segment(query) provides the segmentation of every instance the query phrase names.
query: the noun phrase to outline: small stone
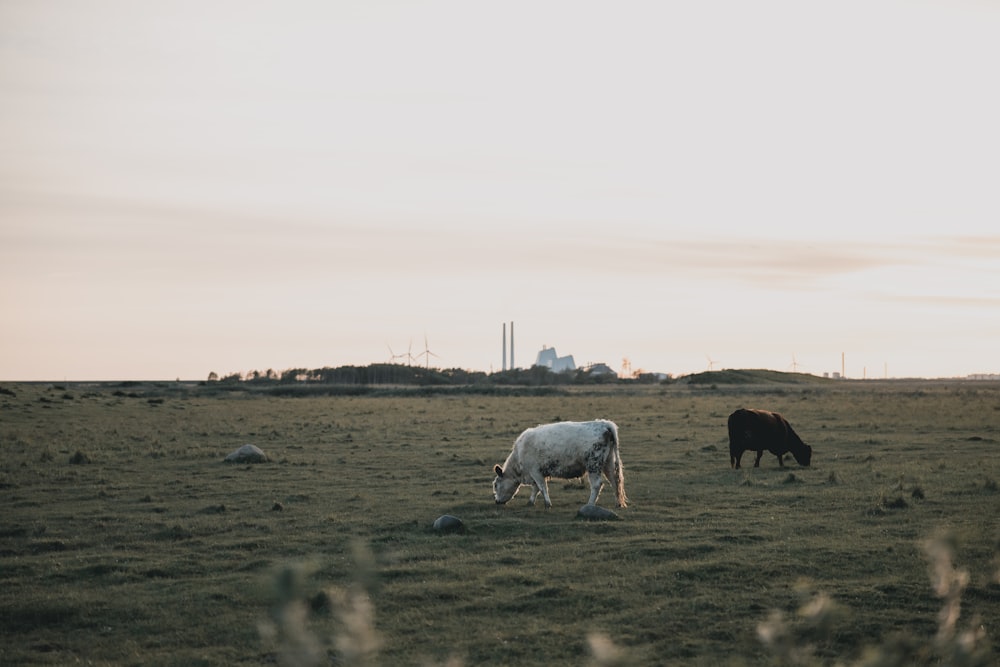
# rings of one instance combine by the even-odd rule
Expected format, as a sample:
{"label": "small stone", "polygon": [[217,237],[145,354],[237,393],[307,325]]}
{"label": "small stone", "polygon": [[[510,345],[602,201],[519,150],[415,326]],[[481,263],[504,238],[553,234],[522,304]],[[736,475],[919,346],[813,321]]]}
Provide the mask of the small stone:
{"label": "small stone", "polygon": [[447,533],[458,532],[464,532],[465,528],[464,524],[458,517],[446,514],[437,518],[433,524],[433,529],[439,532]]}
{"label": "small stone", "polygon": [[578,509],[577,517],[593,521],[606,520],[616,520],[620,519],[619,515],[613,511],[593,504],[585,504]]}
{"label": "small stone", "polygon": [[224,461],[228,463],[263,463],[269,460],[266,454],[260,449],[254,445],[247,443],[225,457]]}

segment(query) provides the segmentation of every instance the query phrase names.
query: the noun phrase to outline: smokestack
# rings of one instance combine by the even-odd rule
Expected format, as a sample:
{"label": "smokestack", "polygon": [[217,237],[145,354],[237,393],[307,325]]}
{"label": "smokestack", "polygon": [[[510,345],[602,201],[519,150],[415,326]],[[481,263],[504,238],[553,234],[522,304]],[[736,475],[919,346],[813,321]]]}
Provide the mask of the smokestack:
{"label": "smokestack", "polygon": [[502,371],[506,371],[507,348],[506,327],[506,323],[503,323],[503,340],[502,345],[503,349],[502,356]]}
{"label": "smokestack", "polygon": [[511,321],[510,326],[510,358],[511,363],[510,365],[512,371],[515,367],[514,356],[514,323],[515,322]]}

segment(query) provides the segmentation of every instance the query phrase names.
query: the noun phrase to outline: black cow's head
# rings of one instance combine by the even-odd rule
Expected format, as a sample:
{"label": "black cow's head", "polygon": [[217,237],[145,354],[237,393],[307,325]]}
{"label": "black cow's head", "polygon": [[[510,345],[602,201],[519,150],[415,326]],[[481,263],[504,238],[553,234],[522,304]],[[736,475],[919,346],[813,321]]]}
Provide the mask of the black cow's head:
{"label": "black cow's head", "polygon": [[808,445],[799,440],[799,446],[791,450],[792,453],[797,463],[802,466],[807,467],[810,465],[812,453],[812,448]]}

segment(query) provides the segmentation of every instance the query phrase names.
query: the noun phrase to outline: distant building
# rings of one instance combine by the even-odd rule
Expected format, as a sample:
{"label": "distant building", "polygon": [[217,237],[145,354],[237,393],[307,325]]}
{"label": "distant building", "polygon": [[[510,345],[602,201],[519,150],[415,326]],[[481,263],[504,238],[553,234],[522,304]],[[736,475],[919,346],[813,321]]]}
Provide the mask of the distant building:
{"label": "distant building", "polygon": [[565,372],[571,372],[576,370],[576,365],[573,356],[569,355],[561,357],[557,355],[555,348],[550,348],[543,345],[542,350],[538,352],[534,365],[547,368],[556,373]]}
{"label": "distant building", "polygon": [[604,363],[592,363],[585,370],[591,375],[612,375],[617,377],[617,372],[612,369],[611,367]]}

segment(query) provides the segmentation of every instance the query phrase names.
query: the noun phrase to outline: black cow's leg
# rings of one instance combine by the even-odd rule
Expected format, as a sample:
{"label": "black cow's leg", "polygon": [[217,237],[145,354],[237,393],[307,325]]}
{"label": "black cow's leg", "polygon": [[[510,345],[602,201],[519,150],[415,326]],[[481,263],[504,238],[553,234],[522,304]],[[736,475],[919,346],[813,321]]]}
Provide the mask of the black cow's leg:
{"label": "black cow's leg", "polygon": [[783,455],[777,455],[777,456],[779,463],[779,467],[784,467],[783,462]]}
{"label": "black cow's leg", "polygon": [[761,458],[763,454],[763,450],[760,450],[756,452],[756,454],[754,466],[755,468],[759,467]]}

